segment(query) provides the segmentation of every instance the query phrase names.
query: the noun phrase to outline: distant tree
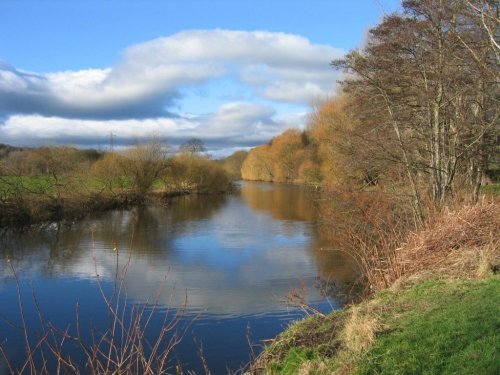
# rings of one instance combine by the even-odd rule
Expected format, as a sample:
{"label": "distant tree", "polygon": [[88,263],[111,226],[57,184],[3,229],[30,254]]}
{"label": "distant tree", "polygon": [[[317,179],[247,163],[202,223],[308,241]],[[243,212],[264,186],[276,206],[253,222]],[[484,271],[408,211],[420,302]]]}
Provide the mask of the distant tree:
{"label": "distant tree", "polygon": [[274,162],[275,180],[279,182],[292,182],[297,179],[299,167],[303,160],[304,156],[304,151],[305,146],[303,142],[304,138],[301,131],[297,129],[289,129],[273,139],[271,148],[271,152],[273,155]]}
{"label": "distant tree", "polygon": [[317,168],[312,168],[313,161],[301,168],[302,164],[307,162],[314,154],[311,150],[314,146],[306,132],[296,129],[289,129],[275,137],[267,144],[256,147],[250,151],[245,159],[241,168],[242,179],[290,183],[301,182],[305,180],[317,182],[318,178],[317,173]]}
{"label": "distant tree", "polygon": [[114,152],[105,155],[92,165],[91,172],[101,186],[102,189],[112,193],[113,193],[118,189],[121,193],[129,184],[127,176],[127,159],[123,156]]}
{"label": "distant tree", "polygon": [[263,181],[274,181],[274,163],[273,156],[271,153],[271,145],[267,144],[258,146],[251,150],[242,164],[241,172],[242,178],[246,180]]}
{"label": "distant tree", "polygon": [[3,174],[8,175],[20,176],[24,175],[28,172],[26,163],[27,155],[27,151],[17,150],[15,151],[10,151],[2,160],[4,165]]}
{"label": "distant tree", "polygon": [[192,156],[195,155],[202,153],[206,151],[206,149],[203,143],[200,139],[196,138],[191,138],[182,145],[180,146],[180,150],[182,153],[186,153]]}
{"label": "distant tree", "polygon": [[200,193],[226,191],[231,183],[228,174],[219,163],[201,156],[185,154],[182,154],[175,157],[170,161],[171,166],[169,172],[166,183],[175,189],[202,192]]}
{"label": "distant tree", "polygon": [[16,151],[23,151],[24,149],[25,148],[11,146],[9,145],[0,143],[0,159],[2,159],[6,158],[9,154],[10,153]]}

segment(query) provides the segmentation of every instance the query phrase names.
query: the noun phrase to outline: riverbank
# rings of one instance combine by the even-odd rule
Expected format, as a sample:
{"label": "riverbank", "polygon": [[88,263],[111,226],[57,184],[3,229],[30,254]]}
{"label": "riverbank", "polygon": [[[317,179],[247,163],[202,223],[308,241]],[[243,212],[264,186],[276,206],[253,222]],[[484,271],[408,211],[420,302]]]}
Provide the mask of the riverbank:
{"label": "riverbank", "polygon": [[121,153],[109,152],[98,152],[94,150],[80,150],[69,147],[48,147],[20,150],[16,157],[14,152],[10,152],[0,160],[0,227],[5,226],[21,227],[46,222],[65,220],[76,220],[92,212],[97,212],[139,204],[166,204],[172,196],[191,194],[213,194],[224,193],[231,189],[231,184],[228,174],[224,168],[199,151],[181,152],[173,156],[167,153],[166,145],[153,137],[148,142],[131,147]]}
{"label": "riverbank", "polygon": [[272,342],[253,365],[254,373],[277,374],[407,374],[428,373],[495,374],[500,371],[500,336],[499,332],[500,320],[500,278],[498,274],[500,263],[500,229],[498,222],[500,207],[499,202],[487,203],[483,203],[447,213],[426,228],[410,236],[398,250],[399,262],[404,268],[403,276],[394,281],[389,288],[381,288],[365,301],[325,316],[315,316],[293,324]]}

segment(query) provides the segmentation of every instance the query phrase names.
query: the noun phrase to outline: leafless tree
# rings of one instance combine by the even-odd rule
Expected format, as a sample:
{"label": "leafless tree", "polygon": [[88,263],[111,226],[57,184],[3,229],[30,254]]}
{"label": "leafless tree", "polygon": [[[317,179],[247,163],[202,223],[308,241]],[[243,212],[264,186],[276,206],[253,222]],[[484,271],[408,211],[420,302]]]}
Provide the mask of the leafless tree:
{"label": "leafless tree", "polygon": [[[350,74],[342,82],[344,89],[355,100],[351,110],[366,130],[366,136],[375,140],[388,129],[392,129],[392,137],[399,151],[399,163],[405,172],[412,193],[415,211],[418,217],[424,217],[423,196],[427,195],[437,208],[443,205],[455,194],[457,183],[468,182],[471,198],[476,200],[487,159],[492,150],[490,141],[498,130],[498,63],[490,34],[494,32],[492,26],[481,27],[484,13],[474,15],[471,11],[483,4],[480,9],[488,9],[483,1],[468,2],[444,0],[408,0],[403,2],[404,13],[386,17],[380,25],[370,31],[370,36],[366,47],[361,50],[352,51],[343,59],[332,62],[334,67],[343,69]],[[387,152],[380,147],[380,152]]]}

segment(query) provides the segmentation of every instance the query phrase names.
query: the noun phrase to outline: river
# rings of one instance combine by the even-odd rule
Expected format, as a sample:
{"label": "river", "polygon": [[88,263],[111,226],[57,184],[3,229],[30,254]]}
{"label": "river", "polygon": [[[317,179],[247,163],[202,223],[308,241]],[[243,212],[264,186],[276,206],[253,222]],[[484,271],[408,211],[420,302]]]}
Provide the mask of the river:
{"label": "river", "polygon": [[[199,353],[201,347],[207,364],[213,374],[226,374],[228,369],[235,370],[249,361],[251,354],[250,341],[257,354],[261,349],[261,342],[276,336],[291,322],[304,316],[304,311],[286,302],[291,290],[299,291],[308,303],[324,312],[341,307],[341,302],[324,291],[326,282],[341,283],[353,280],[355,266],[339,252],[326,250],[329,246],[322,238],[317,222],[317,203],[312,199],[314,194],[305,187],[251,182],[242,182],[235,193],[227,196],[192,196],[180,197],[166,207],[141,207],[97,213],[75,223],[52,224],[43,228],[19,233],[4,231],[0,238],[0,341],[12,363],[18,366],[25,356],[23,333],[21,326],[16,283],[11,270],[12,264],[18,276],[24,308],[25,319],[34,338],[40,330],[40,317],[58,327],[75,331],[77,313],[82,330],[104,331],[108,318],[99,285],[107,296],[113,293],[116,270],[127,266],[126,287],[122,293],[128,306],[134,306],[157,305],[149,328],[152,333],[159,329],[163,314],[181,312],[175,329],[184,336],[171,355],[173,365],[180,362],[184,370],[202,372],[203,365]],[[5,362],[0,359],[0,373],[6,373]],[[73,358],[79,358],[75,351]]]}

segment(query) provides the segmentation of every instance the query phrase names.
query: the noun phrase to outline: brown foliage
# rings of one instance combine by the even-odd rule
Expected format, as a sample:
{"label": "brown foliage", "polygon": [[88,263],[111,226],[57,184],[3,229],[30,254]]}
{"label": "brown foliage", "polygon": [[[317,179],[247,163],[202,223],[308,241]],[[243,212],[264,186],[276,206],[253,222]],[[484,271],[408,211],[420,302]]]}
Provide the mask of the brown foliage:
{"label": "brown foliage", "polygon": [[247,151],[240,150],[235,152],[227,157],[217,161],[225,170],[228,174],[231,180],[238,180],[242,179],[241,170],[243,163],[248,155]]}
{"label": "brown foliage", "polygon": [[309,131],[301,131],[297,129],[289,129],[274,138],[267,144],[259,146],[251,150],[243,163],[241,170],[242,178],[247,180],[276,182],[285,183],[304,183],[318,185],[323,179],[320,163],[317,157],[317,143],[311,143],[311,137]]}
{"label": "brown foliage", "polygon": [[63,146],[57,147],[44,147],[29,149],[14,149],[3,156],[0,166],[0,174],[14,176],[36,176],[45,175],[59,178],[66,175],[87,172],[93,163],[101,157],[102,153],[95,150],[81,150],[71,147]]}
{"label": "brown foliage", "polygon": [[362,208],[364,214],[355,216],[363,222],[359,225],[346,224],[341,230],[333,232],[339,245],[356,259],[361,269],[365,282],[370,288],[371,292],[390,286],[397,281],[416,277],[421,274],[438,276],[445,274],[474,276],[485,261],[492,270],[500,264],[500,226],[498,222],[500,215],[500,205],[498,201],[486,202],[438,213],[422,229],[411,231],[411,225],[399,223],[396,213],[384,207],[383,200],[370,200],[370,205],[357,201],[357,206]]}
{"label": "brown foliage", "polygon": [[360,179],[360,174],[362,160],[360,152],[364,149],[355,144],[352,121],[349,116],[346,107],[349,101],[345,95],[319,104],[315,110],[309,116],[307,130],[310,137],[311,141],[315,148],[315,160],[320,169],[321,177],[324,182],[329,185],[336,184],[357,184]]}
{"label": "brown foliage", "polygon": [[414,274],[421,271],[435,269],[443,265],[449,256],[472,248],[479,249],[491,245],[495,248],[497,259],[500,254],[500,225],[499,221],[500,215],[500,202],[496,201],[489,202],[484,201],[474,205],[466,206],[454,211],[447,211],[435,217],[421,230],[410,235],[407,241],[397,252],[397,261],[403,265],[405,274]]}
{"label": "brown foliage", "polygon": [[165,178],[165,184],[168,189],[192,191],[203,193],[223,192],[229,190],[230,180],[228,175],[222,166],[211,160],[201,156],[185,153],[169,160],[169,172]]}
{"label": "brown foliage", "polygon": [[257,146],[249,152],[241,168],[241,172],[242,178],[246,180],[263,181],[274,181],[274,172],[273,159],[270,150],[270,145],[266,144],[266,145]]}
{"label": "brown foliage", "polygon": [[103,189],[113,193],[117,190],[121,192],[127,187],[127,180],[125,171],[126,159],[122,156],[116,153],[110,153],[105,155],[92,166],[91,175],[102,185]]}
{"label": "brown foliage", "polygon": [[334,249],[342,251],[353,258],[357,264],[361,274],[359,282],[371,291],[388,286],[403,274],[402,266],[396,260],[396,250],[409,232],[415,228],[415,223],[406,206],[394,201],[381,191],[375,192],[354,192],[337,190],[330,193],[329,205],[323,207],[322,218],[328,225],[330,229],[330,241]]}
{"label": "brown foliage", "polygon": [[[498,76],[500,62],[493,35],[498,35],[498,3],[484,0],[467,1],[409,0],[403,2],[404,13],[387,16],[381,24],[371,30],[365,47],[361,50],[353,50],[343,59],[331,63],[349,73],[341,84],[354,102],[349,111],[365,130],[365,138],[376,147],[373,154],[375,158],[385,157],[392,167],[398,167],[412,191],[415,211],[423,220],[425,212],[423,203],[427,195],[435,207],[439,208],[449,204],[457,190],[467,190],[470,200],[477,200],[482,177],[489,161],[494,159],[498,134]],[[466,185],[458,183],[457,176],[465,176]]]}
{"label": "brown foliage", "polygon": [[249,180],[300,183],[315,185],[350,185],[360,187],[372,185],[376,183],[382,171],[387,164],[387,160],[384,156],[377,159],[372,140],[367,140],[362,135],[366,129],[356,126],[348,111],[350,100],[345,96],[321,102],[309,116],[306,130],[289,129],[271,140],[268,144],[259,146],[251,150],[242,166],[242,178]]}

